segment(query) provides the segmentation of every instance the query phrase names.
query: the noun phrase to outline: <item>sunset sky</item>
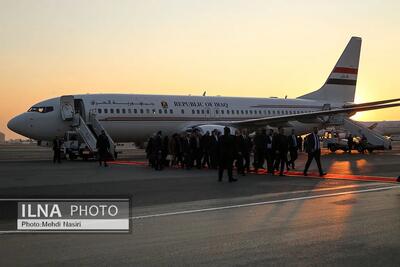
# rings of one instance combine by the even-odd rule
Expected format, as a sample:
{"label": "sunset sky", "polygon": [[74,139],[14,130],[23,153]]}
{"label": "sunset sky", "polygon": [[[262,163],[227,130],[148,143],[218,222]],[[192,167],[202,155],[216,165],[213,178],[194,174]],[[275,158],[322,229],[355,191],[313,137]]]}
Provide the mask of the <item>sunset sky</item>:
{"label": "sunset sky", "polygon": [[[351,36],[359,36],[363,38],[356,97],[356,102],[370,101],[400,97],[400,1],[367,0],[353,1],[346,0],[326,1],[321,0],[287,1],[184,0],[96,1],[92,0],[42,1],[0,0],[0,131],[5,133],[7,138],[18,138],[6,126],[9,119],[24,111],[40,100],[65,94],[88,93],[108,93],[199,94],[206,90],[208,95],[268,97],[273,96],[293,98],[319,88],[327,77]],[[355,115],[359,120],[400,120],[400,107],[381,111],[373,111]]]}

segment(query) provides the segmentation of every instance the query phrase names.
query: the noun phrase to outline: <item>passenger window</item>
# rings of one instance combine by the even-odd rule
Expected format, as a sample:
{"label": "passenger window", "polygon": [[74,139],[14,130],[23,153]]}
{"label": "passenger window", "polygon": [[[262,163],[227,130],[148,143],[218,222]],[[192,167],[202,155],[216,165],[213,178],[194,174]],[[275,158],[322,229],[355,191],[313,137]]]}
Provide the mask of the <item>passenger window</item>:
{"label": "passenger window", "polygon": [[98,109],[98,113],[101,114],[102,112],[102,110],[100,109]]}
{"label": "passenger window", "polygon": [[140,109],[140,113],[143,114],[144,112],[144,110],[142,109]]}
{"label": "passenger window", "polygon": [[170,110],[170,114],[173,114],[173,110],[171,108]]}
{"label": "passenger window", "polygon": [[114,109],[110,109],[110,113],[114,113]]}
{"label": "passenger window", "polygon": [[209,114],[211,112],[208,110],[206,110],[206,113]]}
{"label": "passenger window", "polygon": [[200,114],[200,110],[197,110],[197,114]]}
{"label": "passenger window", "polygon": [[116,109],[116,113],[119,114],[120,113],[120,109]]}
{"label": "passenger window", "polygon": [[106,107],[104,110],[104,113],[108,113],[108,109]]}
{"label": "passenger window", "polygon": [[137,109],[135,109],[133,110],[135,114],[137,113]]}
{"label": "passenger window", "polygon": [[241,112],[242,116],[244,113],[244,111],[242,109]]}
{"label": "passenger window", "polygon": [[122,109],[122,113],[125,114],[126,112],[126,110],[124,109]]}
{"label": "passenger window", "polygon": [[201,110],[201,114],[204,114],[204,110]]}
{"label": "passenger window", "polygon": [[156,110],[154,109],[152,109],[153,116],[155,113],[156,115]]}
{"label": "passenger window", "polygon": [[195,110],[192,110],[192,114],[195,114]]}
{"label": "passenger window", "polygon": [[160,108],[159,110],[159,114],[162,114],[162,110]]}
{"label": "passenger window", "polygon": [[248,114],[248,110],[245,110],[245,114],[247,115]]}
{"label": "passenger window", "polygon": [[150,110],[148,109],[146,109],[146,113],[149,114],[150,112]]}
{"label": "passenger window", "polygon": [[253,112],[254,111],[250,110],[250,114],[253,114]]}
{"label": "passenger window", "polygon": [[230,114],[230,112],[231,111],[227,110],[227,114]]}
{"label": "passenger window", "polygon": [[218,114],[219,114],[219,110],[216,110],[215,113]]}
{"label": "passenger window", "polygon": [[221,110],[221,114],[224,114],[224,110]]}
{"label": "passenger window", "polygon": [[164,114],[167,114],[168,112],[168,110],[166,109],[164,109]]}

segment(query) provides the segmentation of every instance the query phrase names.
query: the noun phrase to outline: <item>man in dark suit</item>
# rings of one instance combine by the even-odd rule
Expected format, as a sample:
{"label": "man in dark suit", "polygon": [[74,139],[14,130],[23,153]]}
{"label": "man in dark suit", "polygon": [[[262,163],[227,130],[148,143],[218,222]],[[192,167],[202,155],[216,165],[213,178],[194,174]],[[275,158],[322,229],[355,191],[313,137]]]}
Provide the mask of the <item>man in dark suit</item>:
{"label": "man in dark suit", "polygon": [[182,134],[181,142],[183,157],[183,163],[182,168],[191,169],[192,167],[191,149],[190,144],[190,138],[188,133],[183,133],[185,134]]}
{"label": "man in dark suit", "polygon": [[305,166],[304,173],[303,171],[304,176],[307,176],[307,172],[310,165],[314,158],[316,162],[319,170],[320,176],[323,176],[327,174],[322,170],[320,159],[321,151],[320,146],[320,142],[318,134],[318,129],[319,128],[315,127],[313,133],[310,134],[306,136],[304,145],[305,149],[305,150],[308,154],[308,158]]}
{"label": "man in dark suit", "polygon": [[53,158],[53,163],[57,163],[55,162],[61,163],[61,147],[62,143],[60,139],[56,136],[54,140],[53,141],[53,153],[54,151]]}
{"label": "man in dark suit", "polygon": [[244,168],[249,174],[250,170],[250,155],[252,151],[253,147],[253,143],[251,139],[248,134],[247,130],[245,130],[244,132],[243,130],[244,146],[245,146],[243,155],[244,161]]}
{"label": "man in dark suit", "polygon": [[266,133],[266,129],[262,129],[262,132],[258,131],[255,136],[254,139],[255,152],[254,157],[254,164],[256,173],[259,168],[263,168],[265,156],[266,138],[267,140]]}
{"label": "man in dark suit", "polygon": [[268,173],[273,175],[274,173],[274,165],[275,153],[273,149],[273,136],[274,132],[273,129],[270,129],[268,136],[267,134],[266,144],[266,148],[265,156],[267,163],[267,167]]}
{"label": "man in dark suit", "polygon": [[222,180],[224,169],[227,169],[229,180],[229,182],[234,182],[238,179],[234,179],[232,174],[233,168],[233,162],[235,154],[236,154],[235,149],[235,142],[234,138],[230,133],[230,128],[226,127],[224,129],[224,133],[223,135],[219,137],[218,146],[219,158],[219,162],[218,181],[221,182]]}
{"label": "man in dark suit", "polygon": [[202,165],[204,168],[206,164],[208,168],[212,167],[210,165],[210,160],[211,142],[211,138],[209,130],[201,137],[201,147],[203,155],[203,160]]}
{"label": "man in dark suit", "polygon": [[297,137],[298,151],[301,152],[303,152],[303,139],[300,135],[298,136]]}
{"label": "man in dark suit", "polygon": [[162,133],[161,131],[158,131],[154,139],[153,148],[153,153],[155,157],[154,159],[155,161],[154,165],[155,170],[162,170],[163,166],[162,161],[162,152],[163,148]]}
{"label": "man in dark suit", "polygon": [[243,156],[245,152],[245,140],[243,136],[239,130],[236,130],[234,139],[235,141],[235,154],[236,161],[237,173],[243,176],[245,176],[244,163],[244,156]]}
{"label": "man in dark suit", "polygon": [[107,135],[106,136],[104,129],[98,137],[96,146],[98,151],[99,163],[99,164],[101,167],[103,162],[104,163],[104,167],[106,167],[108,166],[106,161],[109,156],[110,143],[109,142]]}
{"label": "man in dark suit", "polygon": [[196,129],[192,132],[190,140],[191,153],[192,155],[192,159],[193,165],[195,161],[195,164],[196,168],[200,169],[201,167],[201,160],[202,156],[201,149],[201,139],[199,131]]}
{"label": "man in dark suit", "polygon": [[298,155],[298,139],[295,133],[294,129],[292,129],[291,133],[288,137],[289,146],[290,160],[287,165],[291,165],[292,169],[295,169],[295,160],[297,159]]}
{"label": "man in dark suit", "polygon": [[280,176],[284,176],[283,172],[284,170],[285,164],[287,164],[288,143],[288,138],[284,135],[284,129],[281,127],[279,127],[278,130],[279,133],[274,137],[273,144],[274,150],[276,153],[277,160],[280,165]]}
{"label": "man in dark suit", "polygon": [[216,169],[217,169],[219,160],[218,159],[218,139],[219,141],[218,133],[218,129],[217,131],[216,129],[212,131],[212,134],[210,140],[210,162],[211,168]]}

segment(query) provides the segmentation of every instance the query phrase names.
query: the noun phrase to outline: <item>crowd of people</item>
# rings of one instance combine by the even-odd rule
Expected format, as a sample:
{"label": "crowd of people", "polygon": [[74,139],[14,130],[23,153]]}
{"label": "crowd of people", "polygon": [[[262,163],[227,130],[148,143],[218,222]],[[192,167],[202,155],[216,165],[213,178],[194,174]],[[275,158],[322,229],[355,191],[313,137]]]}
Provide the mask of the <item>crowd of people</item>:
{"label": "crowd of people", "polygon": [[227,170],[229,181],[233,182],[238,180],[233,177],[233,167],[235,166],[238,174],[243,176],[250,171],[251,164],[256,172],[259,169],[266,169],[268,174],[273,175],[277,172],[280,176],[284,176],[284,170],[295,169],[295,164],[299,151],[303,151],[303,145],[308,155],[308,159],[303,175],[307,175],[308,168],[312,160],[316,160],[321,176],[326,174],[322,171],[320,160],[320,149],[319,138],[317,135],[318,128],[313,133],[307,136],[304,143],[302,137],[296,134],[293,129],[289,135],[285,135],[283,128],[279,128],[277,133],[272,129],[268,131],[265,129],[260,130],[251,138],[246,130],[241,131],[237,130],[232,134],[229,127],[225,127],[223,133],[215,129],[210,133],[208,131],[202,135],[198,129],[194,129],[192,132],[176,133],[170,137],[162,135],[161,130],[149,139],[146,148],[146,153],[149,164],[156,170],[160,170],[168,166],[189,169],[195,168],[199,169],[204,168],[218,169],[218,181],[222,181],[223,171]]}

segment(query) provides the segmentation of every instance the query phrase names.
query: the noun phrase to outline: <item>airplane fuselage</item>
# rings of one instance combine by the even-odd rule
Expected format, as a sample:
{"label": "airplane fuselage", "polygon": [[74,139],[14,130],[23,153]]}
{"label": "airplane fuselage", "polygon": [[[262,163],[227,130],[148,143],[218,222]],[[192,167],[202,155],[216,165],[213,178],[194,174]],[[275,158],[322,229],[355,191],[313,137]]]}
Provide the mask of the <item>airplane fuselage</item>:
{"label": "airplane fuselage", "polygon": [[[160,130],[167,135],[200,125],[228,125],[232,121],[239,121],[256,118],[279,116],[304,113],[321,110],[326,103],[314,100],[298,99],[263,98],[220,97],[200,96],[145,95],[132,94],[92,94],[88,95],[74,95],[75,112],[79,112],[84,118],[88,118],[90,114],[94,114],[115,142],[140,142],[146,139],[152,134]],[[33,139],[40,140],[51,140],[56,136],[63,136],[65,132],[71,129],[71,121],[64,121],[61,114],[62,110],[59,97],[39,102],[29,110],[10,121],[9,127],[13,127],[16,132]],[[286,126],[294,130],[299,134],[307,133],[315,126],[322,126],[322,124],[315,121],[308,121],[302,122],[294,121]],[[25,129],[20,122],[16,128],[16,121],[25,122]],[[330,103],[333,108],[336,105]]]}

